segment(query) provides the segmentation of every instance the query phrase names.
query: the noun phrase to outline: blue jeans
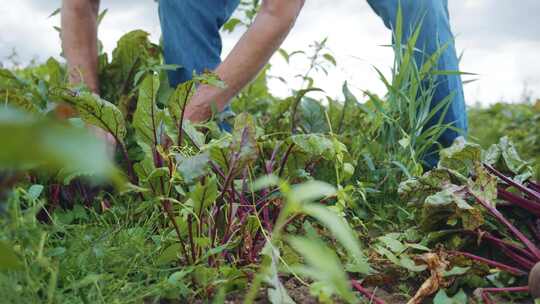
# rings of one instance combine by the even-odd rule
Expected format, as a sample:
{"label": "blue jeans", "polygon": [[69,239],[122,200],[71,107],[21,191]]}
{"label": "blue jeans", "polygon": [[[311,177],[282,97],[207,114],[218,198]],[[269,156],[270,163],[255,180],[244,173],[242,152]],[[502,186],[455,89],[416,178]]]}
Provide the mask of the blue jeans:
{"label": "blue jeans", "polygon": [[182,67],[176,71],[169,72],[169,79],[171,86],[175,86],[192,78],[193,72],[199,73],[216,68],[221,61],[222,42],[219,31],[230,17],[239,4],[240,0],[159,0],[159,13],[163,38],[164,54],[167,64],[176,64]]}
{"label": "blue jeans", "polygon": [[[231,15],[238,5],[240,0],[159,0],[159,11],[162,28],[165,57],[167,63],[182,65],[181,69],[169,73],[169,79],[172,86],[190,79],[193,71],[200,73],[207,69],[215,69],[220,62],[220,55],[222,46],[219,30]],[[422,51],[417,53],[415,57],[417,65],[421,65],[425,58],[433,53],[445,44],[449,46],[439,60],[438,70],[459,71],[459,66],[450,25],[447,0],[367,0],[371,7],[382,19],[385,25],[390,29],[395,28],[398,4],[401,3],[403,17],[404,41],[408,40],[413,31],[421,20],[421,32],[417,44],[417,48]],[[452,125],[463,133],[467,132],[467,119],[461,77],[457,75],[447,75],[437,77],[437,86],[432,104],[434,106],[451,94],[455,94],[443,122]],[[462,134],[454,130],[447,130],[438,141],[445,147],[451,145],[454,139]],[[429,166],[435,166],[439,157],[434,154],[427,157],[426,161]],[[440,116],[434,118],[430,124],[437,122]]]}

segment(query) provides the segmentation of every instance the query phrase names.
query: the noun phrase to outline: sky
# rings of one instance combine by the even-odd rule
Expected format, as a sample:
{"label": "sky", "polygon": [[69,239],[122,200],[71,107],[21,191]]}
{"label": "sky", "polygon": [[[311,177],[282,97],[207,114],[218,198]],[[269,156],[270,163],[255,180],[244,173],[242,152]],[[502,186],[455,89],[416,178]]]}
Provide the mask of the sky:
{"label": "sky", "polygon": [[[518,102],[529,97],[540,98],[540,31],[537,21],[540,16],[540,0],[449,0],[452,26],[455,34],[458,52],[463,52],[461,71],[479,74],[473,78],[478,80],[465,86],[466,101],[470,105],[488,105],[499,101]],[[372,11],[365,0],[306,0],[306,4],[293,30],[283,45],[286,51],[305,50],[313,42],[328,37],[328,47],[337,60],[338,68],[331,68],[328,75],[317,74],[315,78],[320,87],[332,98],[340,95],[342,83],[346,80],[357,95],[365,89],[382,95],[384,88],[375,71],[376,67],[387,73],[391,68],[393,53],[386,45],[390,42],[390,34],[381,21]],[[60,43],[58,34],[52,27],[59,25],[59,17],[47,17],[61,4],[61,0],[19,0],[0,5],[0,61],[6,63],[9,56],[16,50],[18,61],[24,64],[33,59],[41,61],[51,56],[59,57]],[[108,8],[109,12],[100,29],[99,35],[107,51],[112,51],[119,37],[130,30],[141,28],[151,33],[155,42],[161,37],[156,3],[152,0],[102,0],[102,8]],[[272,66],[271,75],[282,76],[288,81],[287,86],[276,80],[270,83],[272,90],[278,95],[286,94],[288,87],[296,87],[300,85],[293,76],[305,72],[306,62],[300,58],[288,64],[277,54],[271,59]],[[230,51],[242,33],[241,31],[233,34],[224,34],[224,57]]]}

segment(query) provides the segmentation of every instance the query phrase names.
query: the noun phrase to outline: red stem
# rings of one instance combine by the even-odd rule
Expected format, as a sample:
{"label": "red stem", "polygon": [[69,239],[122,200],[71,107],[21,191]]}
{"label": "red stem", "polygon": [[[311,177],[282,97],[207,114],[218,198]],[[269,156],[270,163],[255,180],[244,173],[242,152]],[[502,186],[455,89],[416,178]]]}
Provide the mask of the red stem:
{"label": "red stem", "polygon": [[282,160],[280,165],[280,169],[278,173],[278,177],[281,177],[283,173],[288,159],[294,147],[294,143],[291,143],[286,151],[286,152]]}
{"label": "red stem", "polygon": [[186,250],[185,243],[181,235],[180,229],[175,219],[172,209],[171,204],[169,201],[164,201],[166,202],[162,202],[162,206],[169,220],[173,225],[175,231],[179,240],[182,253],[183,254],[185,258],[187,263],[190,263],[190,258]]}
{"label": "red stem", "polygon": [[493,302],[489,297],[488,293],[492,293],[513,292],[529,292],[529,287],[527,286],[524,286],[520,287],[516,287],[496,288],[484,288],[480,289],[481,297],[485,304],[492,304]]}
{"label": "red stem", "polygon": [[281,143],[280,143],[278,144],[277,144],[272,153],[270,160],[268,161],[266,166],[267,174],[271,174],[273,170],[273,168],[277,154],[279,151],[280,146],[281,148]]}
{"label": "red stem", "polygon": [[185,112],[190,94],[193,88],[194,83],[191,83],[184,100],[181,112],[180,114],[180,118],[178,126],[178,139],[177,139],[179,148],[180,147],[182,147],[183,135],[183,125],[185,117]]}
{"label": "red stem", "polygon": [[492,173],[508,184],[516,188],[522,192],[534,198],[535,200],[540,202],[540,193],[537,192],[531,189],[529,189],[525,186],[517,182],[506,176],[497,170],[493,167],[489,165],[485,164],[485,167]]}
{"label": "red stem", "polygon": [[506,226],[531,252],[535,258],[540,259],[540,250],[524,235],[501,214],[491,203],[487,202],[473,193],[472,190],[468,192],[482,205],[496,218]]}
{"label": "red stem", "polygon": [[499,198],[501,198],[511,203],[529,211],[535,215],[540,217],[540,204],[533,201],[528,200],[522,197],[516,195],[503,189],[498,189],[498,194]]}
{"label": "red stem", "polygon": [[529,187],[538,192],[540,192],[540,184],[536,182],[530,181],[528,182],[529,186]]}
{"label": "red stem", "polygon": [[[221,245],[226,244],[227,241],[228,243],[229,237],[229,233],[230,235],[233,225],[233,202],[235,201],[235,197],[234,192],[229,192],[230,202],[230,203],[226,211],[227,213],[227,222],[224,224],[226,225],[224,233],[222,238]],[[237,212],[236,210],[235,215],[237,215],[238,211]],[[245,176],[244,179],[245,181]]]}
{"label": "red stem", "polygon": [[359,282],[355,280],[351,280],[351,283],[354,288],[363,295],[369,299],[371,303],[380,304],[386,304],[383,300],[378,298],[371,292],[362,286]]}
{"label": "red stem", "polygon": [[534,267],[535,263],[520,255],[510,249],[509,249],[505,247],[501,247],[501,249],[504,253],[506,255],[513,260],[513,262],[521,266],[522,268],[527,269],[531,269]]}
{"label": "red stem", "polygon": [[487,233],[483,235],[480,235],[480,237],[492,242],[497,246],[500,248],[508,248],[514,251],[515,251],[519,252],[517,253],[524,256],[531,260],[533,260],[536,258],[528,251],[523,249],[512,243],[505,241],[494,236],[488,233]]}
{"label": "red stem", "polygon": [[483,288],[482,291],[484,292],[493,293],[512,292],[527,292],[529,291],[529,287],[527,286],[522,286],[518,287],[514,287],[494,288]]}
{"label": "red stem", "polygon": [[537,240],[538,241],[540,242],[540,224],[539,226],[540,220],[537,219],[536,222],[529,223],[528,225],[534,236]]}
{"label": "red stem", "polygon": [[122,153],[122,157],[123,157],[126,164],[127,169],[129,178],[130,178],[130,182],[135,185],[138,185],[138,179],[135,173],[133,168],[133,164],[129,156],[126,146],[122,143],[115,137],[116,141],[120,146],[121,151]]}
{"label": "red stem", "polygon": [[508,272],[515,275],[519,276],[523,276],[527,275],[527,272],[517,268],[498,262],[474,255],[466,252],[454,251],[453,253],[455,254],[464,256],[476,261],[495,267]]}
{"label": "red stem", "polygon": [[193,226],[192,228],[193,221],[193,217],[190,213],[190,215],[188,215],[188,234],[190,246],[190,249],[193,262],[194,261],[196,261],[196,248],[194,243],[193,232]]}
{"label": "red stem", "polygon": [[493,302],[490,298],[488,294],[488,292],[486,292],[483,290],[480,291],[480,292],[482,299],[482,300],[484,303],[485,304],[493,304]]}

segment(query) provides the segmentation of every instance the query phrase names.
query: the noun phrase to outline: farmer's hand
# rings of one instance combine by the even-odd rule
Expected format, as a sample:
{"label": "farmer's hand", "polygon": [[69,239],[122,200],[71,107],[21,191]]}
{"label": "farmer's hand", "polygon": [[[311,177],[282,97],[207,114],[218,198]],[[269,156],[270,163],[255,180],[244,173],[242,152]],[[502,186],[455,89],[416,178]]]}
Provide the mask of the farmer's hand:
{"label": "farmer's hand", "polygon": [[222,111],[231,99],[256,77],[282,43],[295,23],[298,16],[306,0],[266,0],[262,2],[261,7],[253,23],[232,50],[227,57],[213,72],[226,84],[226,88],[219,88],[201,85],[186,109],[186,118],[193,122],[200,122],[209,119],[212,114],[212,105],[215,104],[218,112]]}
{"label": "farmer's hand", "polygon": [[185,115],[185,119],[186,119],[193,123],[198,123],[203,122],[209,119],[212,115],[211,108],[208,104],[200,103],[190,103],[186,106]]}
{"label": "farmer's hand", "polygon": [[[190,122],[197,123],[203,122],[211,118],[212,114],[212,105],[218,96],[222,93],[223,89],[207,85],[201,85],[197,90],[191,100],[187,105],[185,111],[185,119],[189,120]],[[217,110],[219,111],[223,110],[218,106]]]}

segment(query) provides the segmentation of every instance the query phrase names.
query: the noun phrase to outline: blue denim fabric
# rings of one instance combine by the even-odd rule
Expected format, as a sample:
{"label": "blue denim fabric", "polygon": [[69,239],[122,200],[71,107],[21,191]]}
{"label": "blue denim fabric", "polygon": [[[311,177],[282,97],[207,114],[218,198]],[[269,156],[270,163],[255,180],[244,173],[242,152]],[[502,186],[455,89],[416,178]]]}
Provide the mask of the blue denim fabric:
{"label": "blue denim fabric", "polygon": [[[239,4],[240,0],[159,0],[159,12],[162,29],[165,58],[168,64],[177,64],[183,66],[179,70],[169,72],[169,79],[172,87],[191,79],[193,71],[200,73],[207,69],[214,69],[219,65],[222,46],[219,30],[229,18]],[[415,57],[417,64],[421,65],[425,58],[432,54],[445,44],[449,46],[439,60],[438,70],[459,71],[458,60],[450,26],[447,0],[367,0],[389,29],[395,28],[398,5],[401,4],[404,24],[403,42],[407,41],[418,24],[422,21],[422,29],[416,46],[423,52],[417,52]],[[448,76],[439,76],[437,80],[438,86],[431,106],[434,106],[451,94],[455,95],[444,119],[445,123],[451,124],[464,133],[467,131],[467,119],[461,78],[458,74]],[[438,141],[445,147],[451,145],[454,139],[462,134],[453,130],[447,130]],[[433,154],[424,159],[429,166],[434,167],[438,161],[438,155]],[[439,120],[440,115],[433,119],[430,125]]]}
{"label": "blue denim fabric", "polygon": [[[403,18],[403,42],[407,41],[421,21],[421,31],[416,47],[422,52],[417,52],[415,58],[418,66],[422,65],[423,61],[447,43],[448,47],[440,59],[438,65],[438,70],[459,71],[459,62],[456,52],[453,35],[451,31],[447,0],[367,0],[373,9],[382,19],[388,29],[394,29],[399,5],[401,5]],[[466,134],[468,127],[466,109],[461,78],[459,75],[443,75],[436,79],[437,86],[432,103],[432,107],[453,93],[454,95],[443,123],[451,124],[462,132],[447,130],[438,141],[445,147],[451,145],[455,138]],[[435,167],[438,161],[438,155],[432,152],[424,161],[431,167]],[[428,128],[440,119],[441,112],[429,123]]]}
{"label": "blue denim fabric", "polygon": [[230,17],[241,0],[159,0],[159,13],[162,31],[165,61],[169,64],[176,64],[182,66],[179,70],[170,72],[169,79],[171,86],[175,86],[192,78],[193,72],[202,73],[205,69],[212,70],[216,68],[221,61],[220,57],[222,49],[222,43],[219,31],[223,25]]}
{"label": "blue denim fabric", "polygon": [[[159,14],[162,31],[165,61],[169,64],[174,64],[182,66],[177,71],[168,71],[170,85],[174,87],[192,78],[193,72],[200,74],[206,70],[214,70],[221,62],[222,41],[219,31],[231,16],[241,0],[159,0]],[[232,128],[226,121],[220,121],[219,126],[224,131],[230,132]],[[227,106],[224,112],[231,111]]]}

